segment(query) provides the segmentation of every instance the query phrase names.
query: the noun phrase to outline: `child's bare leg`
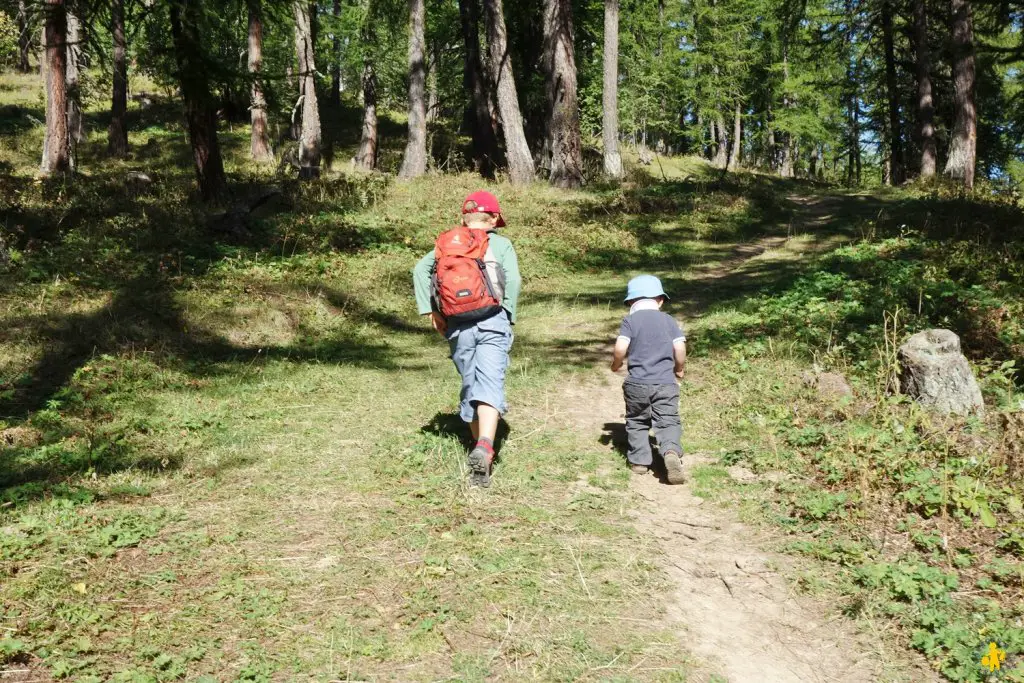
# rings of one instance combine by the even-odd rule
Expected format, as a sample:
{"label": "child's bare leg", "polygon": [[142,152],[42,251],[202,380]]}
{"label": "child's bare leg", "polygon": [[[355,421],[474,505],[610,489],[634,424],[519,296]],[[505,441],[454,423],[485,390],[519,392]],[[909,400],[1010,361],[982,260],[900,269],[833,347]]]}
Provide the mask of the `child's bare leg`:
{"label": "child's bare leg", "polygon": [[500,416],[497,408],[485,403],[477,403],[476,408],[476,419],[471,425],[471,430],[475,425],[474,439],[489,439],[493,444],[496,434]]}

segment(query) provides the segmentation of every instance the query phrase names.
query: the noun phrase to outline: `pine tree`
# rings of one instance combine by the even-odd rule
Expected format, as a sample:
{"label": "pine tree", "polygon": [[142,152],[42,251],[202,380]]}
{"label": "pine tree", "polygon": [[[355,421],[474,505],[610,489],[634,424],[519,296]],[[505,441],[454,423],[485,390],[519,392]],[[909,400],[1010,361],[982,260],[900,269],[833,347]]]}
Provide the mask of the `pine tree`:
{"label": "pine tree", "polygon": [[46,127],[40,173],[45,176],[68,174],[72,169],[71,150],[67,116],[68,102],[66,77],[67,67],[67,14],[64,0],[46,0],[44,8],[44,36],[46,91]]}
{"label": "pine tree", "polygon": [[111,31],[113,48],[112,61],[112,82],[111,119],[108,129],[108,152],[115,158],[125,158],[128,154],[127,109],[127,45],[125,29],[124,0],[111,0]]}
{"label": "pine tree", "polygon": [[936,172],[936,146],[933,120],[934,112],[932,91],[930,50],[928,44],[927,13],[925,0],[914,0],[914,38],[917,91],[916,103],[918,132],[918,141],[921,149],[920,174],[923,178],[933,177]]}
{"label": "pine tree", "polygon": [[603,111],[602,134],[604,149],[604,173],[611,178],[616,179],[623,177],[623,167],[618,145],[618,76],[619,30],[619,0],[605,0],[604,5],[603,91],[602,98]]}
{"label": "pine tree", "polygon": [[377,79],[373,63],[367,56],[362,77],[362,88],[364,104],[364,109],[359,147],[356,155],[353,159],[355,168],[366,171],[372,171],[376,166],[378,137],[377,98]]}
{"label": "pine tree", "polygon": [[463,86],[468,100],[465,107],[463,120],[470,131],[473,143],[473,159],[477,170],[483,177],[493,177],[499,154],[497,140],[493,126],[490,105],[490,89],[481,60],[479,16],[479,0],[459,0],[459,9],[463,43]]}
{"label": "pine tree", "polygon": [[976,159],[977,127],[977,113],[975,107],[975,54],[973,38],[973,25],[970,0],[951,0],[951,6],[953,18],[952,33],[954,104],[954,122],[950,147],[945,174],[962,182],[967,189],[973,189]]}
{"label": "pine tree", "polygon": [[248,26],[248,70],[250,81],[250,117],[251,121],[250,142],[250,155],[256,162],[269,162],[273,160],[273,154],[269,139],[267,115],[267,105],[262,78],[263,48],[263,22],[261,0],[247,0]]}
{"label": "pine tree", "polygon": [[198,5],[198,0],[168,0],[171,31],[173,41],[178,80],[184,102],[189,138],[201,196],[206,201],[218,201],[226,195],[227,187],[217,134],[216,109],[208,78],[209,73],[202,48],[201,10]]}
{"label": "pine tree", "polygon": [[484,12],[487,31],[490,69],[494,84],[505,144],[505,150],[509,165],[510,180],[517,185],[532,182],[535,176],[535,171],[533,162],[523,129],[523,120],[520,111],[507,40],[507,33],[503,13],[502,0],[484,0]]}
{"label": "pine tree", "polygon": [[569,0],[545,0],[543,53],[546,79],[546,92],[548,108],[547,147],[550,151],[550,183],[563,188],[576,188],[583,184],[576,70],[571,7]]}
{"label": "pine tree", "polygon": [[315,68],[313,27],[310,16],[310,5],[304,0],[294,0],[293,4],[295,19],[295,38],[301,106],[301,130],[299,138],[299,150],[300,178],[307,179],[319,177],[320,173],[322,139],[317,95],[315,85]]}
{"label": "pine tree", "polygon": [[26,0],[18,0],[17,9],[18,43],[18,55],[17,68],[20,73],[29,73],[31,69],[29,61],[29,55],[31,48],[31,31]]}
{"label": "pine tree", "polygon": [[425,174],[427,166],[427,156],[426,141],[427,132],[426,109],[426,56],[425,33],[425,0],[409,0],[410,29],[408,55],[409,78],[408,131],[408,139],[399,176],[405,178],[413,178]]}

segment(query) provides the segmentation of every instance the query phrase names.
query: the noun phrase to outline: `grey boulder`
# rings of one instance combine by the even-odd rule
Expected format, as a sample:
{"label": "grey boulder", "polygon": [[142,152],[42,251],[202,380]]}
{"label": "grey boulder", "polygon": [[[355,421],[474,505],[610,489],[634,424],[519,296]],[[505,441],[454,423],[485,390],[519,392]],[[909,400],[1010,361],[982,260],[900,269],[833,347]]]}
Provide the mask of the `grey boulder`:
{"label": "grey boulder", "polygon": [[959,337],[948,329],[930,329],[913,335],[898,349],[898,360],[901,368],[900,377],[901,391],[915,399],[919,403],[943,414],[967,415],[973,413],[982,414],[984,407],[980,389],[967,360],[962,353]]}

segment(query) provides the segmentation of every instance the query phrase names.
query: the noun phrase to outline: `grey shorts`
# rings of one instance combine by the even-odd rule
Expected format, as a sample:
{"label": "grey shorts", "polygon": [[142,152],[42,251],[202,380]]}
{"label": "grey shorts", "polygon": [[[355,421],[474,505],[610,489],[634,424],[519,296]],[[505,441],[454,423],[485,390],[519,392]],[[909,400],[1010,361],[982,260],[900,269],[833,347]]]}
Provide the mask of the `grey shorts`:
{"label": "grey shorts", "polygon": [[477,403],[484,403],[497,409],[501,415],[507,412],[504,382],[514,335],[507,313],[502,311],[486,319],[449,328],[447,335],[451,357],[462,379],[462,386],[460,394],[460,418],[466,422],[472,422],[475,418]]}

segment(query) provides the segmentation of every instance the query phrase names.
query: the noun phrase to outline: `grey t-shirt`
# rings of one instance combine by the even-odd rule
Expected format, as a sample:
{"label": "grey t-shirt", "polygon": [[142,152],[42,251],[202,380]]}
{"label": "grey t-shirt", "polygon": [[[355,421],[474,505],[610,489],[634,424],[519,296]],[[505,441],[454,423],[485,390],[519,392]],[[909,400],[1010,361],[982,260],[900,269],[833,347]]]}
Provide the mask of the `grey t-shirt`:
{"label": "grey t-shirt", "polygon": [[675,320],[669,315],[656,309],[640,309],[632,312],[623,319],[618,337],[629,339],[628,360],[628,382],[644,384],[675,384],[673,343],[677,341],[685,341],[685,334]]}

